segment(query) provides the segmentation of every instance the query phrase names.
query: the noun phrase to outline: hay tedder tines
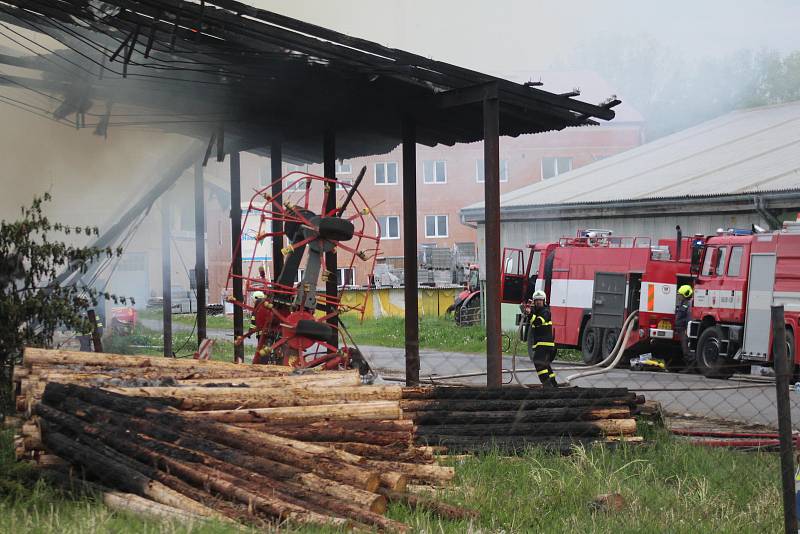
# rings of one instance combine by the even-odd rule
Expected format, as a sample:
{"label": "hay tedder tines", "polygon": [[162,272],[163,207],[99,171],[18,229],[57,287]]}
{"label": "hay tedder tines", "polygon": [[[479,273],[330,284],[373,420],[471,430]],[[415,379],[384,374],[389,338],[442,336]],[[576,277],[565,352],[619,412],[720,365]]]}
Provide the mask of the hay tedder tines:
{"label": "hay tedder tines", "polygon": [[[369,295],[367,290],[352,293],[343,298],[342,286],[355,283],[355,274],[371,276],[379,248],[380,230],[378,221],[357,189],[367,168],[363,168],[353,183],[299,172],[292,172],[281,178],[281,192],[273,195],[272,184],[256,191],[250,201],[242,224],[243,300],[228,299],[252,315],[250,328],[236,343],[242,343],[244,338],[254,336],[257,342],[253,363],[286,365],[301,368],[321,367],[325,369],[359,368],[363,375],[370,372],[369,366],[359,352],[340,317],[344,312],[363,317]],[[271,279],[266,263],[276,238],[280,242],[285,264],[276,279]],[[323,288],[331,277],[337,280],[338,291],[334,296]],[[228,295],[237,276],[232,263],[228,277]],[[350,280],[338,280],[340,272],[349,275]],[[335,256],[337,270],[330,265]],[[311,206],[321,206],[316,213]]]}

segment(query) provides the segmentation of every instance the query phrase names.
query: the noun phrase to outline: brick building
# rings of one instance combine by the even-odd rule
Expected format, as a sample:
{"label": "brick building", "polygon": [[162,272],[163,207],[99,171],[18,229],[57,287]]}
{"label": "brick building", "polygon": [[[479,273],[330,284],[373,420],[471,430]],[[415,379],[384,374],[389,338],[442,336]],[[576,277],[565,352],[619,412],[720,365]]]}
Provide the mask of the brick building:
{"label": "brick building", "polygon": [[[592,127],[570,128],[555,132],[501,139],[501,194],[542,180],[557,179],[558,175],[642,144],[643,116],[624,102],[615,109],[617,117],[610,123]],[[418,241],[421,245],[449,248],[457,247],[464,252],[474,251],[477,240],[476,227],[461,223],[459,210],[483,199],[483,148],[481,142],[451,146],[417,147]],[[360,190],[381,220],[382,231],[381,248],[383,257],[402,259],[402,151],[398,147],[388,154],[340,161],[337,166],[337,177],[342,180],[354,180],[363,165],[368,168]],[[579,87],[582,100],[599,102],[615,91],[593,71],[517,73],[505,76],[515,81],[545,80],[544,89],[555,92],[568,92]],[[227,212],[220,212],[208,239],[210,288],[209,299],[213,302],[224,286],[230,257]],[[242,153],[242,193],[243,203],[257,189],[271,183],[270,159],[246,153]],[[295,165],[284,163],[284,174],[295,169],[321,175],[322,165]],[[366,273],[339,273],[347,283],[366,284]],[[210,166],[208,171],[217,175],[220,183],[225,183],[228,165]]]}

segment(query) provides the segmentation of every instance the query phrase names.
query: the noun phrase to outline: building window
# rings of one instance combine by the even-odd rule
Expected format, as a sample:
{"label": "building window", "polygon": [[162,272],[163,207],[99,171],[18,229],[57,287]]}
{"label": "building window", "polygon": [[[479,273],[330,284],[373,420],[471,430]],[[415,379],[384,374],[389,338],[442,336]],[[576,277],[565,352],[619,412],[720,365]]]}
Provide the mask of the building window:
{"label": "building window", "polygon": [[442,183],[446,183],[446,162],[443,160],[431,160],[423,162],[423,173],[424,183],[429,184]]}
{"label": "building window", "polygon": [[398,183],[398,167],[396,162],[382,162],[375,164],[375,184],[380,185],[390,185]]}
{"label": "building window", "polygon": [[267,166],[261,165],[258,168],[258,174],[259,182],[260,186],[266,186],[272,183],[271,173],[271,169]]}
{"label": "building window", "polygon": [[378,220],[380,235],[381,239],[399,239],[400,235],[399,224],[400,220],[399,216],[379,216]]}
{"label": "building window", "polygon": [[336,189],[338,191],[343,191],[348,190],[351,188],[349,187],[345,187],[344,183],[345,184],[349,186],[351,186],[353,182],[351,178],[344,178],[337,176],[337,180]]}
{"label": "building window", "polygon": [[425,218],[426,238],[441,238],[448,237],[448,215],[427,215]]}
{"label": "building window", "polygon": [[[479,158],[476,162],[475,173],[477,183],[484,183],[485,179],[485,173],[484,160]],[[509,178],[508,165],[508,160],[500,160],[500,182],[507,182]]]}
{"label": "building window", "polygon": [[571,170],[573,158],[569,157],[544,157],[542,160],[542,175],[543,179],[548,179],[565,173]]}
{"label": "building window", "polygon": [[347,175],[352,173],[352,167],[350,162],[338,161],[336,164],[336,175]]}
{"label": "building window", "polygon": [[[307,188],[307,183],[304,177],[299,174],[292,174],[287,180],[288,183],[284,183],[284,187],[288,187],[288,190],[303,191]],[[293,172],[298,173],[307,173],[307,165],[297,165],[285,163],[286,175]]]}
{"label": "building window", "polygon": [[340,287],[347,286],[351,286],[355,285],[355,268],[349,267],[344,268],[337,268],[337,285]]}

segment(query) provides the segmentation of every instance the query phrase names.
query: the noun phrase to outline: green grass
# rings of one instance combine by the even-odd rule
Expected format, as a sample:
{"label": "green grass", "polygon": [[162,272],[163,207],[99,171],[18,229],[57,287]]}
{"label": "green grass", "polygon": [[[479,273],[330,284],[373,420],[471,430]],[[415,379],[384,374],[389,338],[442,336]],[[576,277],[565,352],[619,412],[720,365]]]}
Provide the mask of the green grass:
{"label": "green grass", "polygon": [[[422,317],[420,321],[419,335],[421,348],[453,352],[485,354],[486,340],[485,329],[481,326],[458,326],[450,319],[442,317]],[[351,316],[345,316],[343,320],[357,344],[370,345],[398,348],[404,348],[404,317],[386,317],[361,321]],[[510,355],[516,350],[518,355],[525,357],[528,352],[525,343],[517,342],[517,330],[504,331],[503,342],[503,352]],[[233,324],[232,319],[223,315],[208,318],[208,329],[232,330]],[[581,356],[579,350],[559,349],[558,360],[581,362]],[[193,326],[195,321],[195,314],[181,314],[172,316],[175,323]],[[149,310],[141,313],[142,318],[161,319],[160,311]],[[176,348],[180,346],[188,333],[175,334]]]}
{"label": "green grass", "polygon": [[[410,524],[415,532],[457,533],[472,532],[527,532],[656,533],[737,532],[744,533],[779,532],[782,519],[777,454],[749,453],[693,447],[658,432],[649,446],[629,446],[613,450],[598,446],[587,449],[578,448],[572,456],[561,457],[533,447],[516,458],[492,454],[472,457],[456,462],[457,481],[438,495],[448,502],[477,508],[482,516],[476,523],[446,521],[399,505],[391,505],[388,516]],[[108,510],[91,495],[72,495],[37,479],[34,469],[12,461],[10,433],[0,433],[0,532],[17,533],[184,533],[232,533],[238,530],[223,524],[185,525],[148,521]],[[621,493],[627,505],[619,512],[594,511],[589,505],[596,495],[613,492]],[[285,532],[326,532],[315,527]]]}
{"label": "green grass", "polygon": [[[132,335],[124,336],[110,335],[103,338],[104,352],[119,354],[163,355],[164,335],[160,332],[137,325]],[[189,331],[174,332],[172,338],[173,350],[178,357],[190,357],[197,349],[196,333]],[[232,361],[233,349],[233,342],[216,339],[212,349],[211,360]]]}

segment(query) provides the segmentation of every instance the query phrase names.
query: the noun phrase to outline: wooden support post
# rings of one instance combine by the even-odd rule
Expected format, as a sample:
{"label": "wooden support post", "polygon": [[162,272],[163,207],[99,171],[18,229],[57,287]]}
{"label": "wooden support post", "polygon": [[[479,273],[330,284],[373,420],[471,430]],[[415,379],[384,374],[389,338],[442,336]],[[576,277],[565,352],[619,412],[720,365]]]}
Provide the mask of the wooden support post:
{"label": "wooden support post", "polygon": [[[240,157],[238,152],[231,152],[230,157],[231,220],[231,247],[233,264],[232,269],[233,279],[232,283],[234,299],[240,302],[244,301],[242,277],[241,230],[242,219],[241,202]],[[234,339],[238,339],[244,334],[243,319],[243,309],[239,306],[234,306]],[[244,362],[244,344],[239,344],[234,346],[234,361],[238,363]]]}
{"label": "wooden support post", "polygon": [[207,311],[206,307],[207,299],[206,290],[207,282],[205,248],[205,212],[204,181],[202,164],[199,160],[194,167],[195,221],[195,274],[197,309],[197,332],[198,346],[207,336]]}
{"label": "wooden support post", "polygon": [[[282,202],[281,193],[283,189],[282,176],[282,146],[280,141],[272,141],[270,149],[271,164],[272,196],[277,204]],[[283,255],[281,251],[283,247],[283,239],[279,236],[274,236],[272,239],[273,280],[277,281],[283,268]],[[271,232],[276,233],[283,232],[283,227],[282,222],[273,220],[272,225]]]}
{"label": "wooden support post", "polygon": [[419,351],[418,283],[417,244],[416,164],[416,133],[414,120],[410,116],[403,119],[402,130],[403,213],[404,251],[405,349],[406,384],[410,386],[419,385],[420,360]]}
{"label": "wooden support post", "polygon": [[[330,130],[326,130],[323,135],[323,174],[325,178],[336,179],[336,161],[335,136],[334,132]],[[329,273],[326,285],[326,294],[329,300],[338,297],[338,280],[337,257],[335,251],[325,253],[325,268]],[[336,191],[333,185],[328,193],[325,211],[329,213],[336,208]],[[337,332],[336,327],[338,323],[338,317],[333,317],[327,321],[331,326],[334,332]],[[328,341],[334,346],[338,346],[338,336]],[[329,311],[333,311],[332,307],[329,307]]]}
{"label": "wooden support post", "polygon": [[487,387],[499,389],[502,385],[501,313],[500,296],[500,194],[499,181],[500,177],[499,142],[499,101],[495,94],[484,99],[483,104],[484,134],[484,168],[485,179],[484,183],[485,211],[485,290],[483,295],[486,313],[485,319],[487,340]]}
{"label": "wooden support post", "polygon": [[171,212],[169,203],[163,195],[161,201],[162,249],[162,305],[163,337],[164,341],[163,352],[164,356],[169,357],[173,357],[172,336],[172,309],[171,286],[171,235],[170,231],[171,223]]}
{"label": "wooden support post", "polygon": [[793,372],[794,362],[790,362],[787,349],[784,305],[771,306],[772,337],[773,337],[772,349],[775,372],[776,394],[779,435],[780,459],[783,503],[784,513],[784,529],[786,534],[798,532],[797,517],[794,463],[794,448],[791,416],[790,383]]}

